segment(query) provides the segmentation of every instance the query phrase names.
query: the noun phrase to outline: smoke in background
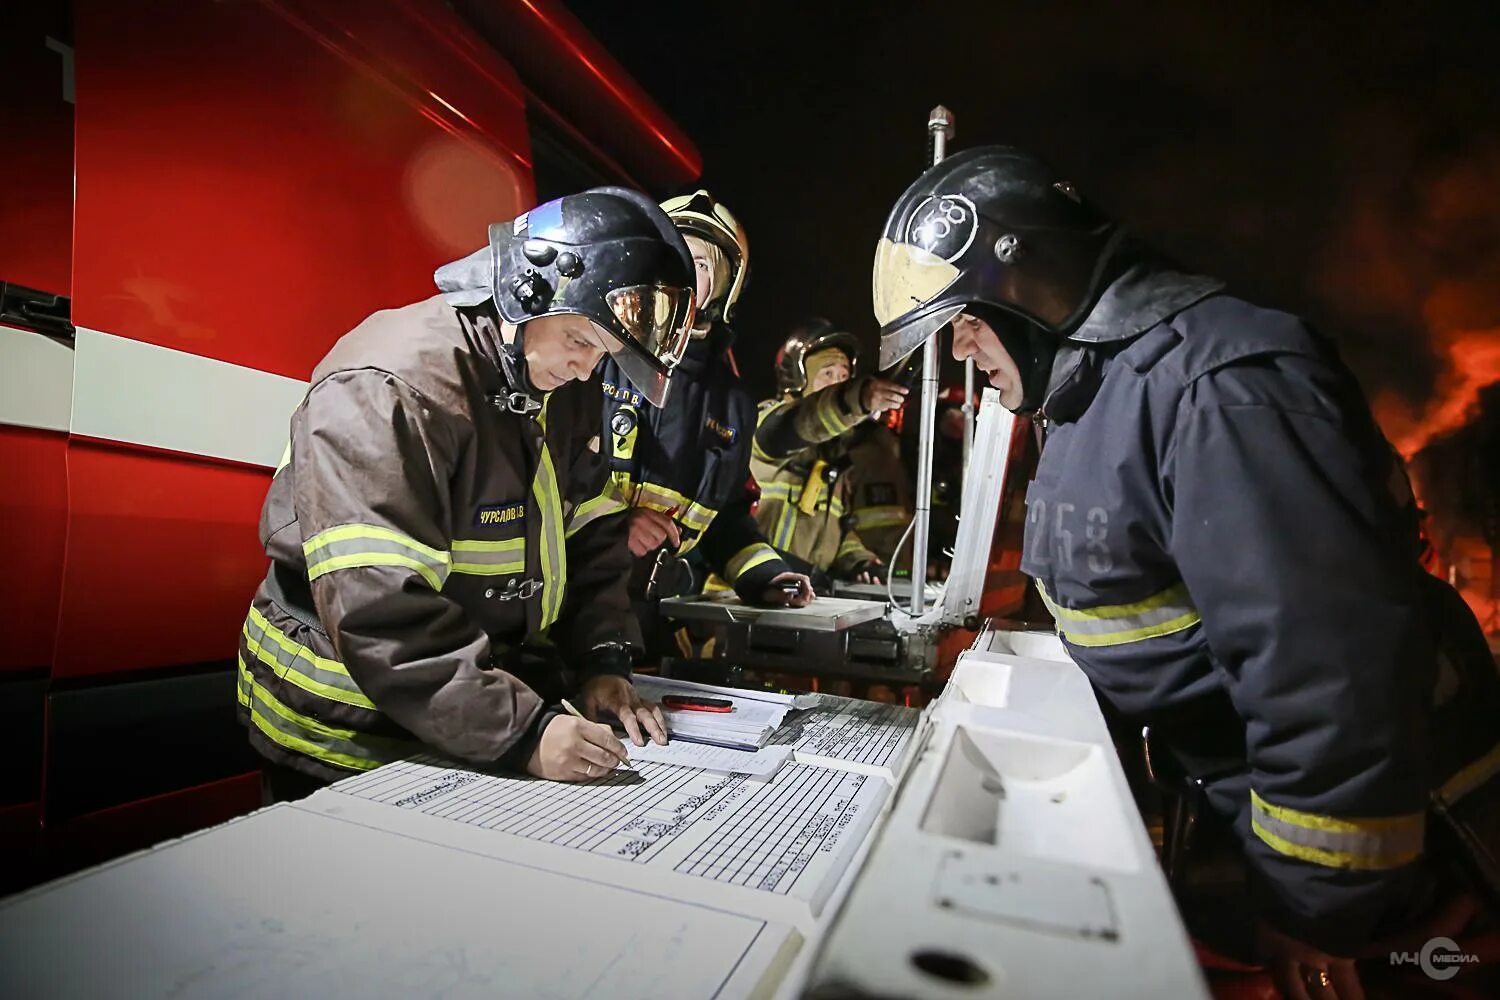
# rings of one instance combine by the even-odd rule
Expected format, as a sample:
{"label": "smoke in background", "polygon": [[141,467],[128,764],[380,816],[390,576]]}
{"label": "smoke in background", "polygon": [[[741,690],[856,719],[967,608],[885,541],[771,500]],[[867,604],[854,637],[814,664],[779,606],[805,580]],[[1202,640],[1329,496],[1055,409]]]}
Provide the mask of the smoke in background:
{"label": "smoke in background", "polygon": [[1381,424],[1401,452],[1410,458],[1434,440],[1474,420],[1482,388],[1500,381],[1500,142],[1488,137],[1448,149],[1392,127],[1383,132],[1392,140],[1385,155],[1349,192],[1347,212],[1325,245],[1325,265],[1316,287],[1333,309],[1357,329],[1397,332],[1358,352],[1372,373],[1373,404]]}

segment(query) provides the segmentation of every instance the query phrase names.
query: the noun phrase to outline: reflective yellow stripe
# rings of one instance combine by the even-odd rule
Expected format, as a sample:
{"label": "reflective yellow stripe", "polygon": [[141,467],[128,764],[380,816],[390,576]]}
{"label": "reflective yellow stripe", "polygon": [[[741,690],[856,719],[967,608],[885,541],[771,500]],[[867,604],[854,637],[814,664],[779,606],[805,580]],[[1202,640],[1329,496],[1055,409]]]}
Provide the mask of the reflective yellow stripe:
{"label": "reflective yellow stripe", "polygon": [[630,505],[654,510],[671,515],[685,527],[700,532],[705,531],[717,515],[718,511],[691,500],[681,493],[659,484],[648,482],[636,483],[625,476]]}
{"label": "reflective yellow stripe", "polygon": [[852,553],[868,553],[869,551],[856,533],[851,532],[844,535],[836,552],[836,558],[841,558]]}
{"label": "reflective yellow stripe", "polygon": [[745,547],[732,556],[725,568],[725,575],[731,584],[746,572],[766,563],[779,558],[776,551],[766,543],[758,542]]}
{"label": "reflective yellow stripe", "polygon": [[758,431],[768,417],[790,403],[783,402],[768,406],[761,410],[757,418],[757,435],[752,435],[752,457],[757,460],[772,465],[777,464],[777,460],[762,449],[758,440]]}
{"label": "reflective yellow stripe", "polygon": [[549,394],[538,417],[538,423],[542,431],[539,457],[533,484],[533,493],[537,500],[541,515],[541,566],[543,582],[541,629],[547,629],[558,617],[562,607],[567,575],[566,540],[560,493],[549,448],[546,439],[546,420],[551,398]]}
{"label": "reflective yellow stripe", "polygon": [[816,393],[812,397],[814,415],[830,439],[841,436],[864,419],[864,413],[845,414],[840,404],[843,395],[849,391],[845,385]]}
{"label": "reflective yellow stripe", "polygon": [[570,537],[594,521],[606,516],[625,510],[629,507],[618,495],[611,486],[606,485],[605,492],[578,505],[574,510],[565,531],[566,537]]}
{"label": "reflective yellow stripe", "polygon": [[517,574],[525,571],[525,537],[494,541],[488,540],[453,540],[452,573],[487,576]]}
{"label": "reflective yellow stripe", "polygon": [[1091,647],[1118,645],[1163,636],[1187,629],[1199,623],[1200,617],[1192,603],[1184,584],[1179,583],[1143,601],[1085,609],[1065,608],[1055,603],[1039,580],[1036,586],[1044,602],[1056,620],[1060,633],[1070,642],[1078,646]]}
{"label": "reflective yellow stripe", "polygon": [[856,528],[860,530],[893,527],[903,527],[907,520],[907,514],[903,507],[891,505],[883,505],[856,508],[853,513]]}
{"label": "reflective yellow stripe", "polygon": [[813,400],[814,415],[831,438],[840,436],[845,428],[838,418],[835,401],[841,390],[826,391]]}
{"label": "reflective yellow stripe", "polygon": [[[252,607],[242,630],[248,651],[258,660],[270,667],[277,676],[312,694],[343,704],[374,710],[375,706],[358,687],[340,662],[313,654],[306,646],[296,643],[269,622],[256,608]],[[277,649],[268,648],[263,639],[269,640]]]}
{"label": "reflective yellow stripe", "polygon": [[1441,787],[1439,794],[1446,802],[1453,803],[1482,785],[1500,772],[1500,744],[1497,744],[1490,752],[1457,772]]}
{"label": "reflective yellow stripe", "polygon": [[1370,870],[1393,868],[1409,863],[1421,855],[1425,830],[1425,815],[1420,812],[1393,817],[1349,819],[1305,812],[1269,803],[1251,789],[1252,829],[1259,838],[1278,853],[1332,868]]}
{"label": "reflective yellow stripe", "polygon": [[392,529],[380,525],[348,524],[330,528],[311,537],[302,546],[308,565],[309,582],[336,570],[377,566],[399,566],[414,570],[435,590],[441,590],[450,570],[450,556],[448,552],[435,549]]}
{"label": "reflective yellow stripe", "polygon": [[304,557],[311,558],[313,552],[335,542],[358,539],[373,539],[394,542],[436,562],[447,564],[449,553],[428,546],[404,534],[384,526],[361,524],[346,524],[327,529],[315,535],[303,544]]}
{"label": "reflective yellow stripe", "polygon": [[249,708],[252,722],[265,737],[285,748],[335,766],[358,771],[369,770],[407,755],[419,748],[414,744],[408,747],[398,742],[353,731],[331,727],[287,707],[258,682],[240,658],[238,662],[241,675],[242,703]]}
{"label": "reflective yellow stripe", "polygon": [[236,656],[238,669],[237,682],[237,700],[240,705],[248,707],[251,699],[250,693],[253,682],[242,655],[237,652]]}
{"label": "reflective yellow stripe", "polygon": [[289,465],[292,456],[290,440],[286,445],[283,453],[273,473],[273,478]]}
{"label": "reflective yellow stripe", "polygon": [[688,499],[685,495],[657,483],[637,483],[627,474],[615,473],[600,495],[584,502],[574,511],[567,530],[569,536],[600,517],[633,507],[641,507],[668,514],[684,527],[701,534],[706,531],[718,514],[717,510]]}

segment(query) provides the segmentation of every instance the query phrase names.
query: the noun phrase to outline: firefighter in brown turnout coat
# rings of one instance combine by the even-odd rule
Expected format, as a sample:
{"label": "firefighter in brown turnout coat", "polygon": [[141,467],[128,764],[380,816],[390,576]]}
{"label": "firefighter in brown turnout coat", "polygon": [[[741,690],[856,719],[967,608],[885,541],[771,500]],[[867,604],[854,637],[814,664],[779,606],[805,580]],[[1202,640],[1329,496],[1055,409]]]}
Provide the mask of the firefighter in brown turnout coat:
{"label": "firefighter in brown turnout coat", "polygon": [[652,201],[631,190],[604,187],[550,202],[512,221],[490,227],[489,246],[436,272],[440,295],[405,307],[375,313],[339,341],[314,371],[306,398],[292,417],[289,447],[266,500],[259,529],[272,565],[250,608],[239,645],[239,713],[267,767],[272,794],[281,797],[427,748],[465,762],[505,766],[555,780],[587,780],[607,773],[626,751],[607,726],[560,713],[552,706],[571,694],[592,718],[618,719],[636,743],[666,740],[659,713],[637,699],[627,677],[640,641],[625,589],[630,560],[623,517],[599,518],[573,531],[572,512],[602,489],[606,472],[598,441],[600,392],[595,366],[608,353],[646,399],[660,405],[693,321],[693,263],[673,225]]}
{"label": "firefighter in brown turnout coat", "polygon": [[778,398],[762,403],[752,450],[751,470],[761,490],[756,522],[786,563],[795,570],[813,575],[815,586],[826,590],[834,579],[881,582],[910,516],[911,499],[894,434],[870,418],[902,404],[906,388],[875,376],[855,378],[858,340],[826,319],[815,318],[798,326],[790,335],[777,358]]}

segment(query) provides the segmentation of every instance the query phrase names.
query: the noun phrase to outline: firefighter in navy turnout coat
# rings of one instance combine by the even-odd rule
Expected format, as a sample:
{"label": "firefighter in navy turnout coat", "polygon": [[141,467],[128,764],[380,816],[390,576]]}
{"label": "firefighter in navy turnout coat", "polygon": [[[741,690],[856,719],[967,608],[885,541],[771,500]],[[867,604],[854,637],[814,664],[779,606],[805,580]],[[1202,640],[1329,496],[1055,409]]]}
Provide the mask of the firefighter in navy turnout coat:
{"label": "firefighter in navy turnout coat", "polygon": [[749,467],[751,441],[755,427],[755,405],[742,386],[732,353],[734,333],[728,322],[748,277],[749,251],[746,235],[729,210],[704,191],[664,201],[662,208],[683,235],[694,261],[698,298],[697,321],[684,356],[674,372],[670,398],[661,406],[648,406],[611,358],[603,364],[604,397],[602,437],[611,470],[605,493],[580,509],[574,525],[582,526],[595,517],[625,510],[632,555],[637,557],[629,588],[648,639],[656,630],[656,600],[701,589],[708,570],[727,582],[746,603],[805,605],[813,598],[808,578],[790,571],[755,525]]}
{"label": "firefighter in navy turnout coat", "polygon": [[630,560],[621,517],[577,525],[576,510],[602,488],[604,473],[597,442],[599,385],[591,373],[602,356],[615,358],[641,392],[660,401],[692,322],[691,262],[685,246],[656,204],[633,190],[602,188],[548,202],[513,221],[491,226],[489,246],[436,272],[440,296],[372,315],[340,340],[315,369],[306,397],[292,417],[289,448],[272,481],[261,519],[261,537],[272,562],[243,627],[239,652],[239,710],[253,746],[266,758],[273,798],[376,766],[426,748],[475,764],[499,763],[554,780],[588,780],[612,770],[624,749],[607,726],[557,712],[560,696],[578,697],[591,715],[616,716],[639,744],[645,731],[665,742],[660,713],[637,698],[627,676],[640,642],[622,581]]}
{"label": "firefighter in navy turnout coat", "polygon": [[1403,476],[1353,377],[1328,343],[1296,317],[1236,299],[1215,279],[1178,271],[1137,247],[1044,164],[1010,148],[967,149],[928,170],[898,199],[877,248],[874,304],[882,327],[882,368],[893,364],[951,324],[955,359],[974,358],[1009,409],[1038,416],[1046,441],[1029,496],[1022,568],[1034,578],[1072,655],[1110,705],[1137,728],[1149,724],[1229,820],[1245,852],[1261,919],[1259,943],[1268,966],[1289,996],[1361,996],[1352,954],[1412,918],[1431,891],[1428,815],[1454,817],[1495,795],[1500,767],[1500,708],[1495,671],[1471,614],[1417,563],[1413,509]]}

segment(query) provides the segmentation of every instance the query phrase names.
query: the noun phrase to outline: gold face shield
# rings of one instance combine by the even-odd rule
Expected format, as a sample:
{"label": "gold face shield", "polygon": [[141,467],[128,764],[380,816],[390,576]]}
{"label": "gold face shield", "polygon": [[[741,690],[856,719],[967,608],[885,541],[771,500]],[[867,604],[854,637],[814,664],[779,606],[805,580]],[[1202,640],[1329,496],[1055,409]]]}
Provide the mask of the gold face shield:
{"label": "gold face shield", "polygon": [[890,368],[918,348],[963,310],[962,302],[930,309],[929,304],[958,279],[960,272],[955,265],[918,246],[882,238],[877,245],[873,275],[874,310],[881,329],[879,367],[883,370]]}
{"label": "gold face shield", "polygon": [[612,289],[605,294],[605,300],[620,328],[611,339],[610,354],[630,381],[653,405],[662,406],[665,400],[671,371],[681,360],[689,342],[695,314],[694,292],[690,289],[663,285],[638,285]]}

